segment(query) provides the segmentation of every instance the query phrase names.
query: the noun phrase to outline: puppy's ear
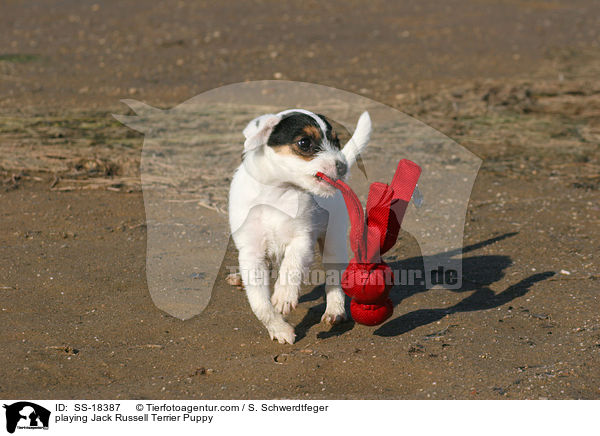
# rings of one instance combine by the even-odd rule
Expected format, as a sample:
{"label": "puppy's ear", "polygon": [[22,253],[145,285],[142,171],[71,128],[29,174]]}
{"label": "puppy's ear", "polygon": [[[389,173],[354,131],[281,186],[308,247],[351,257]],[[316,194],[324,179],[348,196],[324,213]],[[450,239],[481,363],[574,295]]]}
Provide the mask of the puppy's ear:
{"label": "puppy's ear", "polygon": [[281,119],[281,116],[273,114],[266,114],[252,120],[243,131],[243,133],[246,139],[244,145],[244,151],[249,151],[267,143],[269,137],[274,127],[278,124]]}
{"label": "puppy's ear", "polygon": [[348,167],[351,167],[356,161],[359,155],[367,145],[370,139],[371,129],[372,123],[369,114],[365,111],[361,115],[357,123],[357,125],[353,135],[343,148],[342,151],[348,163]]}

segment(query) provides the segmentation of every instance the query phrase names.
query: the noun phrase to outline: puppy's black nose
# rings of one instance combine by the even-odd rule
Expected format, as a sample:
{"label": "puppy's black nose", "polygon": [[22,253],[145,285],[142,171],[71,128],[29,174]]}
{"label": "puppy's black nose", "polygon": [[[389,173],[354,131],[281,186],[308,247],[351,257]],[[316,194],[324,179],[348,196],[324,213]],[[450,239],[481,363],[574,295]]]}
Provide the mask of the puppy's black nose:
{"label": "puppy's black nose", "polygon": [[347,164],[342,161],[336,161],[336,166],[337,174],[339,178],[343,177],[346,174],[347,170]]}

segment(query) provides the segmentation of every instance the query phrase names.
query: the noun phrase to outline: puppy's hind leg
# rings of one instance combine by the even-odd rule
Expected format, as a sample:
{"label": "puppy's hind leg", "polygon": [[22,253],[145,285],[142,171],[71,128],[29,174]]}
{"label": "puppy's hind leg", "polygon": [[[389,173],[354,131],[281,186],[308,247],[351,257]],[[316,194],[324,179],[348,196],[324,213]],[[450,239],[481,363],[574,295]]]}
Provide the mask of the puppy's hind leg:
{"label": "puppy's hind leg", "polygon": [[[333,325],[345,321],[347,318],[345,308],[345,295],[341,287],[341,276],[348,263],[347,244],[347,220],[344,216],[336,219],[334,211],[330,210],[329,223],[323,244],[323,266],[326,272],[326,281],[325,285],[326,299],[326,310],[320,321]],[[329,280],[331,276],[334,280]]]}
{"label": "puppy's hind leg", "polygon": [[241,249],[239,255],[240,272],[244,283],[248,300],[253,311],[256,316],[268,330],[271,339],[275,339],[280,343],[286,343],[293,344],[295,340],[294,328],[284,320],[281,314],[277,312],[271,303],[270,299],[269,282],[269,270],[267,266],[262,253],[257,253],[253,250]]}

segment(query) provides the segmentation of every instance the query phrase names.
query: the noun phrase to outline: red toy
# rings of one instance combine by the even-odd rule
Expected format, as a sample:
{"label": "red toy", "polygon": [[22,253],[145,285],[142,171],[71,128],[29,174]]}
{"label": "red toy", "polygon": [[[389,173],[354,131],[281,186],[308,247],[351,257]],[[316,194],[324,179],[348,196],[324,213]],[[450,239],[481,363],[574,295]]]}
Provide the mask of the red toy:
{"label": "red toy", "polygon": [[382,323],[393,314],[393,304],[388,295],[393,283],[393,273],[389,266],[382,260],[381,255],[388,251],[396,242],[403,218],[421,172],[421,168],[411,161],[403,159],[399,163],[390,186],[376,181],[370,185],[366,209],[367,221],[360,200],[347,184],[339,180],[332,180],[320,172],[316,175],[342,192],[348,210],[351,225],[350,236],[350,246],[354,255],[342,276],[342,289],[351,299],[351,315],[356,322],[370,326]]}

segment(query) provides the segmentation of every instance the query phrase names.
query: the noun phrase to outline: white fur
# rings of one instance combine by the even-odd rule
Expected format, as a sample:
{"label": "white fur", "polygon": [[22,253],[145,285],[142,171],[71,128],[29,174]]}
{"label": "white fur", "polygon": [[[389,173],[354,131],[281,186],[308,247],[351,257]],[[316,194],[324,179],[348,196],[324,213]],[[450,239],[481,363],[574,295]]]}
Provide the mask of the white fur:
{"label": "white fur", "polygon": [[[332,178],[337,178],[335,162],[341,160],[350,167],[367,144],[370,136],[371,122],[367,111],[361,115],[353,136],[340,152],[324,139],[323,150],[314,159],[308,162],[291,155],[279,154],[265,144],[273,128],[287,111],[277,114],[266,114],[250,122],[243,132],[246,138],[244,162],[236,171],[231,184],[229,200],[229,218],[232,235],[239,252],[240,273],[252,311],[267,329],[271,338],[281,343],[293,343],[295,339],[294,329],[283,317],[297,306],[301,279],[313,262],[315,243],[323,240],[323,260],[325,268],[332,267],[343,270],[347,264],[347,239],[348,217],[344,201],[340,193],[314,176],[320,171]],[[333,324],[345,320],[344,294],[339,284],[326,284],[326,309],[321,321]],[[270,266],[280,269],[272,296],[269,287]],[[310,111],[293,110],[311,115],[324,129],[324,122]]]}
{"label": "white fur", "polygon": [[368,112],[363,112],[359,118],[355,131],[352,137],[344,147],[342,151],[346,158],[349,168],[354,164],[358,156],[367,145],[370,139],[370,137],[372,126],[371,120]]}

